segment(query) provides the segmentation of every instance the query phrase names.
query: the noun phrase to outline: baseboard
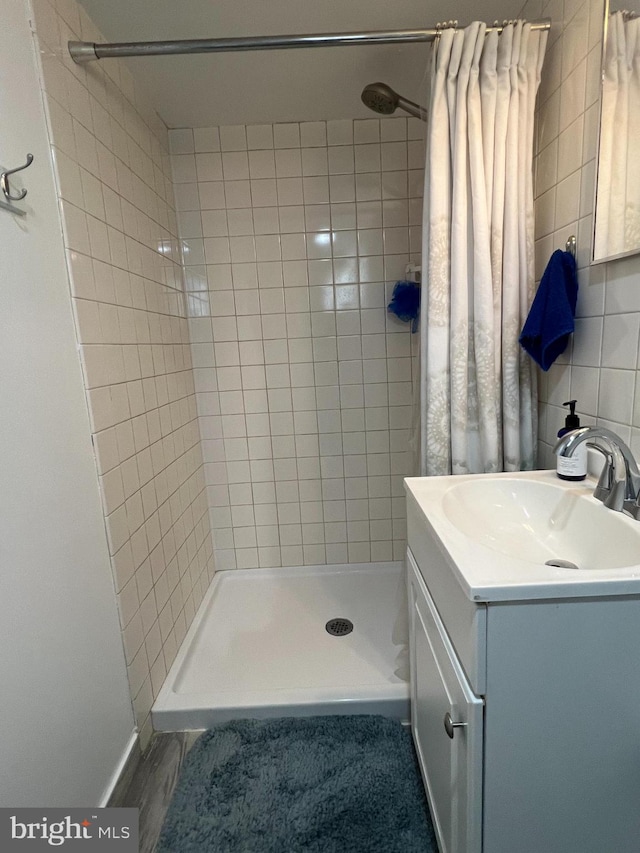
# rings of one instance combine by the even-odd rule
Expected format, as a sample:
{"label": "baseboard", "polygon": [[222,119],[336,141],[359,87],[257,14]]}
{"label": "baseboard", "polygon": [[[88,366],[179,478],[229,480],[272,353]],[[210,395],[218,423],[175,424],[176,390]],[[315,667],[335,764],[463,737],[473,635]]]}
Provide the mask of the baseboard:
{"label": "baseboard", "polygon": [[141,752],[138,732],[134,731],[131,735],[123,754],[107,786],[98,807],[116,807],[122,805],[122,798],[130,783],[141,757]]}

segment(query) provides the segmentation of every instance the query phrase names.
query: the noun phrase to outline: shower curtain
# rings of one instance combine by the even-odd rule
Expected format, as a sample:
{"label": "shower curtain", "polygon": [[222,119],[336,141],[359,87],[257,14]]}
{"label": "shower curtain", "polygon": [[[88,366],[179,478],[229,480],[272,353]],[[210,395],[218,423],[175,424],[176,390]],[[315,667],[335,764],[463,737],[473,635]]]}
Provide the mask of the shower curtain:
{"label": "shower curtain", "polygon": [[[546,43],[546,32],[533,31],[523,22],[507,25],[500,34],[486,31],[486,24],[475,22],[464,30],[444,29],[433,46],[424,200],[420,342],[420,405],[413,410],[421,475],[436,475],[530,469],[534,466],[537,425],[535,367],[517,341],[534,293],[534,223],[532,167],[535,100]],[[402,644],[408,633],[407,584],[403,575],[397,591],[398,614],[392,639],[399,647],[394,675],[408,680],[408,647]]]}
{"label": "shower curtain", "polygon": [[529,469],[534,465],[537,425],[535,368],[519,345],[518,338],[534,293],[533,199],[532,163],[535,100],[546,43],[546,32],[534,31],[524,22],[506,25],[502,32],[486,32],[486,24],[475,22],[463,30],[444,29],[433,48],[424,203],[420,394],[420,466],[422,475],[489,472]]}
{"label": "shower curtain", "polygon": [[627,19],[622,11],[609,15],[603,74],[601,130],[598,172],[594,257],[600,259],[638,249],[640,245],[640,161],[636,148],[640,133],[640,18]]}

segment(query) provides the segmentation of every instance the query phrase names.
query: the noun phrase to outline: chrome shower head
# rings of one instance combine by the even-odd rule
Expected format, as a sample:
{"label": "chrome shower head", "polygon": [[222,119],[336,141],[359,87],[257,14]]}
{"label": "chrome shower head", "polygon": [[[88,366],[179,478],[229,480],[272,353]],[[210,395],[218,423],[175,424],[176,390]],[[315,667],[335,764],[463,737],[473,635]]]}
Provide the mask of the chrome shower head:
{"label": "chrome shower head", "polygon": [[399,95],[386,84],[379,82],[366,85],[361,94],[361,98],[364,104],[370,109],[384,115],[390,115],[398,108],[422,120],[426,121],[427,117],[427,112],[423,107]]}

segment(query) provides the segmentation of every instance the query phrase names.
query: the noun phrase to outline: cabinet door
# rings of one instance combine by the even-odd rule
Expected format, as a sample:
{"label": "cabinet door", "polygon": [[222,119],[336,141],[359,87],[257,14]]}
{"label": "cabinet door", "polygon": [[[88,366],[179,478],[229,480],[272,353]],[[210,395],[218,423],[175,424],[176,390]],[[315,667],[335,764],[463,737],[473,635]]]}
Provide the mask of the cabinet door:
{"label": "cabinet door", "polygon": [[[439,843],[441,853],[481,853],[483,700],[473,694],[427,589],[409,551],[408,558],[410,617],[411,697],[411,727]],[[453,723],[465,723],[447,731],[445,720],[447,713]]]}

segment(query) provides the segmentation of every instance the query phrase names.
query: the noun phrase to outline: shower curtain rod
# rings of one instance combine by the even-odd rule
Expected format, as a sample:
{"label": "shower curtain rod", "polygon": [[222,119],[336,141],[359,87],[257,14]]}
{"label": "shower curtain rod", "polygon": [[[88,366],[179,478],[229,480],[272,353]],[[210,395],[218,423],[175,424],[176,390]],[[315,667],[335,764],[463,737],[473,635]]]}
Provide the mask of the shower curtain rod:
{"label": "shower curtain rod", "polygon": [[[253,36],[249,37],[118,43],[96,43],[71,40],[68,44],[70,55],[76,63],[84,63],[99,59],[139,56],[172,55],[312,47],[349,46],[359,45],[428,42],[433,41],[443,28],[456,22],[429,29],[416,29],[297,35]],[[532,30],[549,30],[552,23],[549,18],[531,23]],[[503,25],[493,24],[486,31],[502,31]]]}

